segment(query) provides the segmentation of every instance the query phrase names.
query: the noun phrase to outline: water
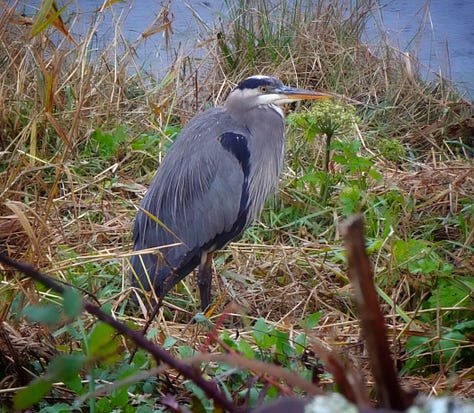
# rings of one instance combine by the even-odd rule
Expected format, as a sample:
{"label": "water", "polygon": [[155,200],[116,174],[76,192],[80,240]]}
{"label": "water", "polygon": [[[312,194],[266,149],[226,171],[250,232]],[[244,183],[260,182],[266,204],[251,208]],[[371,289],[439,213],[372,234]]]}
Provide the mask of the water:
{"label": "water", "polygon": [[[474,17],[474,0],[379,0],[380,8],[375,14],[373,24],[367,34],[367,43],[376,42],[376,36],[383,30],[391,44],[418,57],[421,63],[422,73],[428,78],[432,78],[438,74],[455,82],[468,99],[474,99],[474,25],[472,21]],[[168,66],[174,55],[193,51],[196,39],[202,38],[205,32],[204,25],[215,26],[225,17],[225,2],[216,0],[199,1],[195,0],[181,1],[171,1],[169,18],[172,19],[171,50],[166,47],[166,39],[162,32],[138,42],[141,34],[161,12],[163,2],[156,0],[125,1],[119,2],[108,8],[100,14],[101,23],[95,36],[96,46],[98,50],[116,35],[115,31],[119,30],[128,41],[136,45],[138,60],[144,68],[157,71]],[[80,39],[92,20],[97,18],[96,10],[102,5],[102,1],[92,0],[74,0],[68,10],[79,10],[79,18],[71,22],[72,32],[76,38]],[[40,1],[22,0],[19,7],[28,15],[32,15]],[[118,26],[113,23],[117,21],[121,22]]]}
{"label": "water", "polygon": [[[431,72],[452,80],[456,83],[460,90],[465,92],[470,99],[474,99],[474,1],[458,0],[379,0],[381,20],[387,31],[387,36],[392,44],[399,47],[403,51],[409,52],[418,57],[422,65],[422,73]],[[434,76],[428,74],[428,78]]]}

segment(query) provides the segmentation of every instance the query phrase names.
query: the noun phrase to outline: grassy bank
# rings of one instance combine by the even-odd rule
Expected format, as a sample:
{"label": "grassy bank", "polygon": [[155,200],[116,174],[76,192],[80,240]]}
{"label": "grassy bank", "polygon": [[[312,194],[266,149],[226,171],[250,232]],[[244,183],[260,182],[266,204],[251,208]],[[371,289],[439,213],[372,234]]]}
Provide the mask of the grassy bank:
{"label": "grassy bank", "polygon": [[[131,47],[119,35],[101,50],[93,50],[94,33],[104,9],[82,38],[72,39],[73,6],[61,12],[65,26],[47,19],[55,14],[44,1],[39,16],[21,16],[14,7],[3,6],[0,30],[0,248],[14,258],[29,263],[97,301],[115,317],[142,328],[148,315],[145,309],[131,312],[127,260],[131,250],[131,229],[136,209],[155,171],[178,131],[195,113],[222,101],[237,81],[256,72],[277,76],[288,84],[334,92],[360,102],[352,106],[343,100],[324,105],[289,107],[287,163],[278,194],[270,200],[259,222],[238,242],[231,244],[214,261],[220,282],[214,294],[217,305],[207,321],[191,322],[199,306],[192,275],[177,287],[150,328],[148,336],[183,359],[199,351],[210,354],[235,351],[243,356],[277,364],[310,379],[317,376],[323,389],[331,390],[334,382],[313,356],[322,343],[341,353],[364,374],[367,368],[339,233],[340,220],[356,211],[365,214],[367,242],[396,360],[407,385],[430,394],[449,392],[473,398],[473,355],[474,223],[473,108],[446,79],[424,82],[414,68],[417,64],[385,43],[369,46],[360,41],[376,4],[369,0],[348,11],[344,2],[317,2],[309,9],[299,2],[270,9],[261,2],[229,0],[230,17],[212,32],[205,31],[199,45],[199,57],[178,57],[162,78],[142,71]],[[106,396],[86,398],[100,386],[154,367],[153,359],[141,349],[129,364],[132,346],[86,314],[70,319],[62,313],[61,300],[50,291],[5,267],[0,272],[0,341],[1,403],[8,409],[16,392],[36,377],[47,377],[36,410],[57,404],[87,406],[92,411],[112,411],[132,404],[146,411],[159,407],[163,394],[173,394],[179,403],[210,406],[193,383],[169,372],[165,379],[154,375],[106,392]],[[203,363],[202,370],[238,403],[249,406],[295,389],[286,384],[272,382],[257,369],[232,370],[226,363]],[[173,35],[165,8],[156,20],[157,35]],[[326,135],[332,134],[331,159],[325,165]],[[54,361],[57,356],[70,370],[66,376]]]}

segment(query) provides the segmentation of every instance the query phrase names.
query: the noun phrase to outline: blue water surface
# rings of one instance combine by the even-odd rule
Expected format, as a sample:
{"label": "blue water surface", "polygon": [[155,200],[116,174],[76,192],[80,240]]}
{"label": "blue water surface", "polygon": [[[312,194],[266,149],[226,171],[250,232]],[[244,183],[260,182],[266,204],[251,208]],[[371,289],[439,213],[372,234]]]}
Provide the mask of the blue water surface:
{"label": "blue water surface", "polygon": [[[376,45],[381,35],[402,52],[407,52],[419,59],[421,72],[428,80],[440,75],[455,82],[460,91],[469,99],[474,99],[474,0],[378,0],[379,7],[375,9],[372,22],[369,24],[365,40],[370,45]],[[196,39],[206,40],[206,25],[210,28],[220,26],[226,15],[226,5],[225,1],[211,0],[202,1],[192,0],[185,1],[171,0],[169,17],[172,22],[171,47],[166,48],[166,39],[162,32],[143,40],[140,36],[160,14],[165,1],[151,0],[130,0],[116,3],[98,15],[97,11],[104,2],[95,0],[75,0],[70,3],[69,10],[74,11],[70,16],[75,16],[70,28],[76,38],[81,39],[93,20],[100,19],[94,39],[97,50],[101,50],[101,45],[106,44],[119,33],[132,44],[136,45],[136,56],[142,68],[160,72],[160,68],[166,68],[178,53],[186,54],[192,51],[200,52],[196,45]],[[33,15],[41,2],[37,0],[20,0],[18,7],[27,15]],[[65,4],[65,0],[58,0],[59,5]],[[273,5],[278,1],[272,0]]]}

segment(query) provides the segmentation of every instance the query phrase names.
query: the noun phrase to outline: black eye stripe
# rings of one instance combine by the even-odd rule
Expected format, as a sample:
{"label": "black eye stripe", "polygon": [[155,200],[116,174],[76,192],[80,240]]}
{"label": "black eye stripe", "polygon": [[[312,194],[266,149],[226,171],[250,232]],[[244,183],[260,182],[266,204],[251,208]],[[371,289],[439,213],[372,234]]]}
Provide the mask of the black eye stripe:
{"label": "black eye stripe", "polygon": [[268,91],[268,87],[279,87],[283,86],[282,82],[275,78],[265,77],[250,77],[241,82],[236,88],[241,90],[245,89],[249,89],[266,88]]}

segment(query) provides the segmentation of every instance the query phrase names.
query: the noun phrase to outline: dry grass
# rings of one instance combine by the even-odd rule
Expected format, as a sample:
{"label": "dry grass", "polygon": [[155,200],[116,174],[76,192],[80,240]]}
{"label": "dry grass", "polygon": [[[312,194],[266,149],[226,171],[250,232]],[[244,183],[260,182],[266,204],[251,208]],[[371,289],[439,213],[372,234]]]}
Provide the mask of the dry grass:
{"label": "dry grass", "polygon": [[[127,256],[131,249],[130,234],[134,213],[168,141],[164,132],[169,123],[182,124],[208,103],[221,102],[236,80],[256,72],[277,75],[290,83],[329,90],[358,99],[365,104],[363,130],[368,152],[382,135],[398,139],[416,153],[415,159],[403,159],[401,168],[379,158],[376,165],[384,174],[384,185],[370,189],[378,194],[395,187],[414,202],[413,214],[404,218],[402,233],[409,237],[426,216],[445,221],[437,227],[433,240],[464,241],[449,253],[460,273],[474,274],[473,250],[474,232],[472,225],[466,235],[447,218],[459,213],[474,196],[474,168],[466,151],[473,139],[473,107],[442,82],[435,86],[421,82],[404,59],[392,51],[373,50],[359,41],[358,34],[342,27],[340,32],[323,29],[334,26],[339,15],[322,8],[313,23],[299,26],[290,55],[275,66],[275,61],[263,59],[258,67],[243,63],[229,71],[217,42],[210,43],[207,56],[188,70],[181,60],[174,63],[165,81],[157,84],[137,71],[131,75],[127,67],[138,66],[129,50],[118,60],[112,44],[91,62],[87,58],[94,27],[76,47],[65,38],[53,43],[48,34],[42,33],[30,38],[30,26],[17,24],[14,7],[4,7],[0,23],[0,248],[16,259],[29,262],[65,282],[87,289],[102,302],[112,302],[117,316],[142,324],[144,318],[128,316],[123,307],[131,292],[128,285]],[[324,314],[314,335],[339,351],[366,365],[338,238],[324,245],[302,227],[300,233],[275,231],[273,243],[255,242],[249,237],[228,247],[216,265],[220,280],[216,296],[220,304],[210,319],[219,320],[221,310],[229,309],[223,326],[250,340],[252,321],[260,317],[294,335],[301,319],[319,310]],[[48,328],[28,325],[19,315],[24,305],[50,301],[51,295],[4,268],[0,280],[0,363],[6,371],[2,389],[25,384],[29,375],[19,368],[35,360],[48,361],[62,338],[52,340]],[[173,313],[160,314],[153,326],[159,330],[158,342],[168,335],[196,348],[207,343],[207,330],[190,322],[196,295],[194,282],[190,276],[169,301]],[[128,141],[107,159],[83,158],[84,149],[95,129],[114,130],[118,123],[126,128],[131,142],[145,132],[163,136],[154,152],[131,151]],[[448,390],[474,398],[472,369],[460,370],[452,383],[445,370],[429,378],[410,377],[406,383],[433,395]],[[401,359],[405,341],[413,329],[426,328],[414,323],[411,327],[389,302],[384,305],[397,359]],[[403,313],[415,317],[413,302],[427,291],[413,291],[413,282],[402,278],[388,294],[396,303],[407,303]],[[466,145],[458,153],[448,141],[456,141]],[[390,264],[388,253],[379,264],[380,268]]]}

